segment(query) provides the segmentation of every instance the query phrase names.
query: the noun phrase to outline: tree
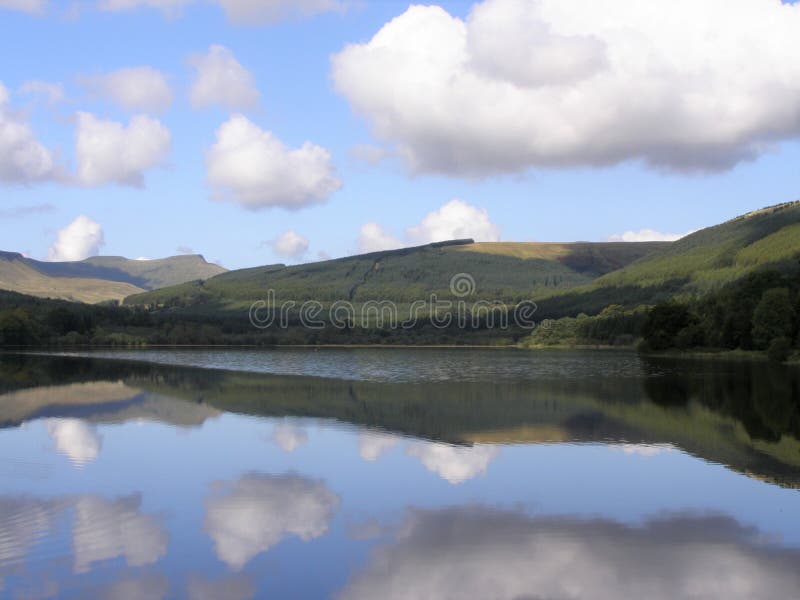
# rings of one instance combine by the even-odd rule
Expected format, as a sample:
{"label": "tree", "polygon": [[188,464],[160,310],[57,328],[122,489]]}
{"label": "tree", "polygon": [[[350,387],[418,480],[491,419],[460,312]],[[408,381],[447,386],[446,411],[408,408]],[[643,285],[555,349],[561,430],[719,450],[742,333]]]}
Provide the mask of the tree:
{"label": "tree", "polygon": [[687,306],[673,302],[658,304],[650,312],[643,328],[643,335],[650,349],[657,351],[675,347],[676,336],[679,332],[690,324],[690,314]]}
{"label": "tree", "polygon": [[775,338],[791,337],[794,318],[794,310],[790,298],[789,290],[785,288],[773,288],[764,292],[753,314],[752,327],[752,334],[754,343],[758,349],[766,349]]}

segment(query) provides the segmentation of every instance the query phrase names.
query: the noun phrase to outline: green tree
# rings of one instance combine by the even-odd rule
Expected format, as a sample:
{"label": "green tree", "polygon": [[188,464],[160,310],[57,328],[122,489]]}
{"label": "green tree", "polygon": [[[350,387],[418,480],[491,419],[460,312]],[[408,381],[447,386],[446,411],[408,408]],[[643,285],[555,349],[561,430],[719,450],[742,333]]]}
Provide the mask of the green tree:
{"label": "green tree", "polygon": [[793,329],[794,311],[790,298],[789,290],[785,288],[773,288],[764,292],[753,314],[752,327],[752,335],[754,343],[758,349],[766,349],[775,338],[790,337]]}

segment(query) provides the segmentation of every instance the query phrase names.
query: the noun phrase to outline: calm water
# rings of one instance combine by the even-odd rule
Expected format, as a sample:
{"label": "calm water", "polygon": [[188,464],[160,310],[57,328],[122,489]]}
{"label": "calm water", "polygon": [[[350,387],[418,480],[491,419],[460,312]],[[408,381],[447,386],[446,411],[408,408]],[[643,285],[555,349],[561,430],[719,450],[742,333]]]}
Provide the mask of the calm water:
{"label": "calm water", "polygon": [[118,352],[80,356],[0,355],[0,597],[225,598],[544,598],[551,599],[800,598],[800,373],[790,368],[766,364],[641,359],[629,353],[388,350],[170,351]]}

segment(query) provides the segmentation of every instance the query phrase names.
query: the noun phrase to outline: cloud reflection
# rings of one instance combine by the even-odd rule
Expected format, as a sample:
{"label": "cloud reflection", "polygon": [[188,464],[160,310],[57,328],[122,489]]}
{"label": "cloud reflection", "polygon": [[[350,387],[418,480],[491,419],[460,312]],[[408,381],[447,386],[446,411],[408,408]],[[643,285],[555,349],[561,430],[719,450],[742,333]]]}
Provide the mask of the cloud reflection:
{"label": "cloud reflection", "polygon": [[672,516],[648,521],[637,527],[603,519],[533,518],[521,513],[492,511],[487,508],[473,507],[431,511],[410,511],[394,542],[374,550],[365,569],[354,577],[340,596],[345,599],[394,599],[530,598],[615,600],[621,598],[645,598],[653,600],[724,598],[728,600],[794,598],[800,586],[800,551],[775,545],[756,529],[743,526],[732,518],[719,516]]}
{"label": "cloud reflection", "polygon": [[205,528],[214,542],[217,556],[232,568],[238,570],[257,555],[270,549],[286,537],[295,536],[306,542],[327,533],[329,523],[341,500],[322,482],[294,475],[275,476],[258,474],[248,474],[239,479],[226,495],[215,497],[208,501]]}
{"label": "cloud reflection", "polygon": [[292,453],[297,449],[308,442],[309,436],[305,430],[290,423],[282,423],[275,427],[272,436],[272,440],[283,450],[288,453]]}
{"label": "cloud reflection", "polygon": [[70,418],[54,418],[44,420],[49,435],[54,442],[58,452],[67,456],[73,465],[81,467],[93,461],[99,456],[102,445],[102,438],[94,426],[89,424],[82,420]]}
{"label": "cloud reflection", "polygon": [[426,468],[435,473],[452,484],[458,484],[485,473],[489,464],[499,455],[499,450],[496,446],[479,444],[471,446],[455,446],[443,443],[429,442],[417,442],[408,447],[406,451],[408,455],[419,459]]}

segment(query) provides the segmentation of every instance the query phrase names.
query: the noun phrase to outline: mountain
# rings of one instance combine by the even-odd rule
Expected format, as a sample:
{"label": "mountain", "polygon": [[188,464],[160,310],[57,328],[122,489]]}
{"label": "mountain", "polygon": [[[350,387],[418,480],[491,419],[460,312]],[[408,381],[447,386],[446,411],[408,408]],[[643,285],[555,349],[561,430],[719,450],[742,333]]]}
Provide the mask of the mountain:
{"label": "mountain", "polygon": [[209,263],[200,255],[184,255],[155,260],[132,260],[120,257],[92,257],[82,261],[66,262],[47,262],[34,260],[12,252],[0,252],[0,288],[36,296],[95,303],[106,300],[120,300],[127,296],[162,287],[213,276],[226,271],[222,267]]}
{"label": "mountain", "polygon": [[274,290],[278,300],[317,300],[324,303],[347,299],[356,303],[372,300],[390,300],[400,303],[409,303],[436,294],[440,297],[452,297],[449,284],[455,275],[468,274],[475,281],[474,298],[504,301],[539,297],[590,283],[596,279],[665,247],[668,243],[657,242],[641,243],[475,243],[471,240],[456,240],[402,249],[370,253],[345,258],[293,266],[273,265],[226,272],[201,282],[193,282],[132,296],[125,300],[125,304],[191,308],[204,311],[240,309],[265,296],[268,289]]}
{"label": "mountain", "polygon": [[797,271],[800,255],[800,200],[769,207],[748,213],[718,225],[703,229],[665,246],[617,270],[603,275],[588,285],[572,289],[563,294],[552,295],[539,304],[542,311],[549,317],[571,316],[580,312],[594,314],[611,304],[630,306],[654,303],[668,299],[685,299],[702,296],[757,271],[770,269],[785,272]]}

